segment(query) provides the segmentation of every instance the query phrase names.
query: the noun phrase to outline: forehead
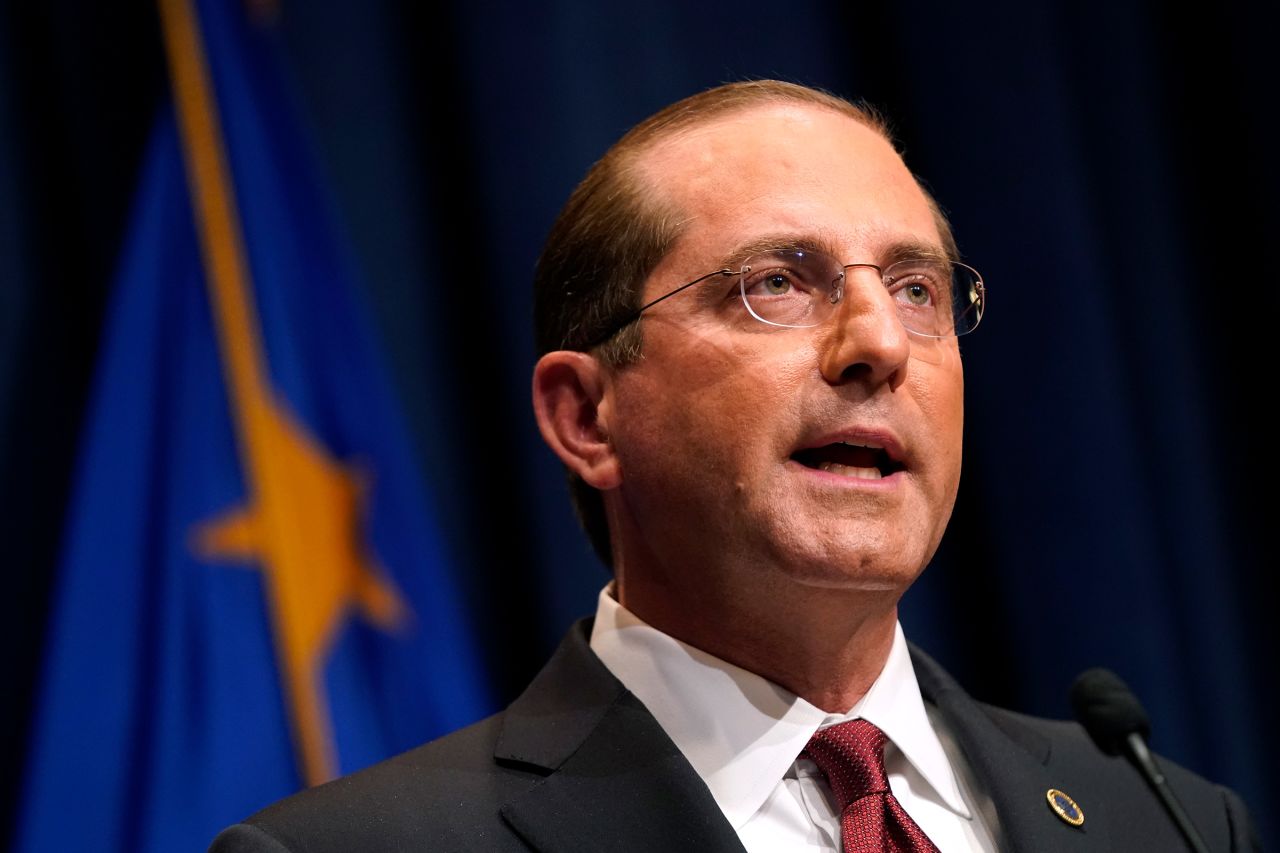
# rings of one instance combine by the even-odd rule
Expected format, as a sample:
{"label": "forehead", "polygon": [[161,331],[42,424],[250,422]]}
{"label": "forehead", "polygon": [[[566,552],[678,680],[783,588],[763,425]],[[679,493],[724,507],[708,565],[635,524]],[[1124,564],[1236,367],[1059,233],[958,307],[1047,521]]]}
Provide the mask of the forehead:
{"label": "forehead", "polygon": [[660,141],[642,156],[640,167],[647,182],[682,219],[682,235],[668,260],[678,265],[684,256],[729,251],[763,234],[791,234],[822,242],[848,260],[869,260],[881,247],[905,241],[937,244],[941,241],[931,207],[899,155],[882,135],[854,118],[817,105],[784,103],[756,106],[718,118]]}

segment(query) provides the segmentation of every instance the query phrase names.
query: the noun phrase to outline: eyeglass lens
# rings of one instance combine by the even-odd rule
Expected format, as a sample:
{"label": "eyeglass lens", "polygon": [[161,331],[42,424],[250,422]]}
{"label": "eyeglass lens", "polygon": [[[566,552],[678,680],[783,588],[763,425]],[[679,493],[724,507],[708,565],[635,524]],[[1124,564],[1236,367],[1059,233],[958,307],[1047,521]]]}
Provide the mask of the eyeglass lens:
{"label": "eyeglass lens", "polygon": [[[842,263],[822,253],[796,250],[781,250],[754,256],[744,263],[740,277],[741,294],[747,308],[757,319],[769,324],[790,327],[809,327],[822,323],[832,314],[844,295],[846,268]],[[919,334],[935,337],[965,334],[975,328],[981,316],[981,279],[975,271],[963,264],[931,259],[913,259],[896,262],[883,270],[882,277],[905,327]]]}

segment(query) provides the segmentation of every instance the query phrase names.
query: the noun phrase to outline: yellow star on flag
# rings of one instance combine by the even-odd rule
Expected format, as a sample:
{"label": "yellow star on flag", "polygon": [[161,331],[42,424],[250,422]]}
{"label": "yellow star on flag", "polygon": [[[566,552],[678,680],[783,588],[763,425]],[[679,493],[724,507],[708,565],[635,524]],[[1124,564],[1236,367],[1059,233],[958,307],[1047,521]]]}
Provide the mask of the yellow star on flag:
{"label": "yellow star on flag", "polygon": [[337,765],[323,672],[334,638],[352,610],[357,608],[375,624],[388,629],[404,623],[410,613],[392,584],[370,564],[361,527],[366,480],[356,469],[339,463],[296,421],[270,388],[234,192],[222,144],[221,129],[191,0],[160,0],[161,14],[184,148],[185,162],[247,492],[247,504],[196,529],[194,546],[203,557],[252,561],[263,571],[268,609],[302,777],[312,785],[336,776]]}

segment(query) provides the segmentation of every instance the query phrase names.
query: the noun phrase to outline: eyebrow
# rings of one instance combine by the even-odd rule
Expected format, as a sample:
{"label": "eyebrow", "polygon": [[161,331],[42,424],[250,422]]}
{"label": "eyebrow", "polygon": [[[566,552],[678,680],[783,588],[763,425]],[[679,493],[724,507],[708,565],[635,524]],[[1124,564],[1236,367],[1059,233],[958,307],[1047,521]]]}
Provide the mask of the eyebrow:
{"label": "eyebrow", "polygon": [[902,260],[913,259],[917,260],[952,261],[956,260],[946,249],[934,243],[911,240],[894,242],[883,253],[883,265],[887,266]]}
{"label": "eyebrow", "polygon": [[829,244],[822,240],[809,236],[804,236],[790,233],[771,235],[764,235],[739,246],[730,254],[721,260],[720,266],[737,272],[748,258],[762,253],[782,251],[820,252],[834,257],[838,255]]}
{"label": "eyebrow", "polygon": [[[791,251],[820,252],[839,259],[841,255],[827,240],[809,235],[798,235],[791,232],[759,237],[739,246],[721,260],[719,267],[737,271],[747,259],[755,255],[775,251]],[[954,260],[949,252],[936,243],[908,239],[896,241],[881,250],[878,258],[843,260],[847,263],[875,263],[885,267],[904,259],[919,259],[945,261]]]}

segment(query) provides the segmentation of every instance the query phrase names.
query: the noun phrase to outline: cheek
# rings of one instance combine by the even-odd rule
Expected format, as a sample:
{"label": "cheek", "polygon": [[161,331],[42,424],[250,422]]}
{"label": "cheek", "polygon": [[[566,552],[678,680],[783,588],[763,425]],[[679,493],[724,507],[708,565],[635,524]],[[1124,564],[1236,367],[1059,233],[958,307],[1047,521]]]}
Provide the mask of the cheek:
{"label": "cheek", "polygon": [[803,414],[801,408],[808,395],[808,384],[812,381],[816,360],[812,352],[774,348],[751,347],[739,349],[733,369],[716,385],[705,388],[706,404],[718,411],[720,427],[747,444],[771,443],[780,439],[782,434],[791,435],[791,428]]}
{"label": "cheek", "polygon": [[743,471],[774,459],[794,436],[793,426],[804,413],[793,411],[804,396],[796,392],[807,376],[802,356],[793,351],[778,351],[752,345],[755,340],[714,347],[690,334],[685,341],[700,344],[695,352],[686,352],[677,360],[653,358],[619,386],[618,422],[629,438],[623,464],[645,465],[644,455],[657,453],[700,476],[735,480]]}
{"label": "cheek", "polygon": [[926,423],[941,468],[953,478],[958,478],[962,446],[964,395],[963,374],[957,352],[933,363],[917,363],[912,383],[914,396]]}

